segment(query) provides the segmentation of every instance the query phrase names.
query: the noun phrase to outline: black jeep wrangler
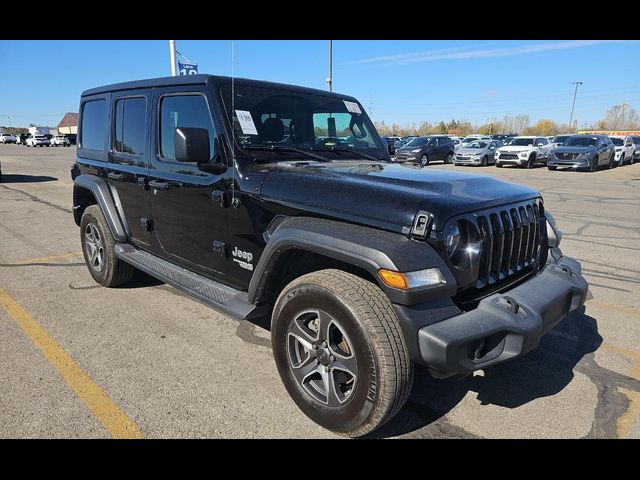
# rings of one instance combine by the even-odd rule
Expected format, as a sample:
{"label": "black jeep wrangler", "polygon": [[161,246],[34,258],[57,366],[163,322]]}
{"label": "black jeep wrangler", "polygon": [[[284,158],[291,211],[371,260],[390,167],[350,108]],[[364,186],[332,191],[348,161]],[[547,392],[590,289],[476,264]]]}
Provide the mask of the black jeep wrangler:
{"label": "black jeep wrangler", "polygon": [[74,218],[81,231],[81,244],[90,273],[98,283],[110,287],[127,283],[137,268],[190,294],[196,299],[242,320],[271,314],[271,337],[276,364],[286,389],[304,413],[325,428],[351,436],[362,436],[381,426],[399,411],[411,391],[414,362],[424,365],[438,378],[463,375],[522,355],[536,347],[542,335],[585,302],[588,287],[578,262],[563,256],[559,249],[560,235],[539,194],[525,187],[467,173],[411,168],[390,162],[388,151],[361,104],[353,97],[312,89],[266,82],[206,75],[195,75],[136,81],[86,90],[81,97],[77,160],[72,169]]}

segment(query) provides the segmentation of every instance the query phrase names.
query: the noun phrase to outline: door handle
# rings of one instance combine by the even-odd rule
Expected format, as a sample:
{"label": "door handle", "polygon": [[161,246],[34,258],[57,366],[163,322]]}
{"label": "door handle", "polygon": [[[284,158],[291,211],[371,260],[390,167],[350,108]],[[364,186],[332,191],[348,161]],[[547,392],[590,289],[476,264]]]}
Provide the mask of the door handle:
{"label": "door handle", "polygon": [[124,174],[118,173],[109,172],[107,175],[109,179],[117,181],[122,181],[124,178]]}
{"label": "door handle", "polygon": [[154,189],[163,191],[168,190],[170,186],[168,182],[157,181],[155,180],[150,180],[148,183],[149,186]]}

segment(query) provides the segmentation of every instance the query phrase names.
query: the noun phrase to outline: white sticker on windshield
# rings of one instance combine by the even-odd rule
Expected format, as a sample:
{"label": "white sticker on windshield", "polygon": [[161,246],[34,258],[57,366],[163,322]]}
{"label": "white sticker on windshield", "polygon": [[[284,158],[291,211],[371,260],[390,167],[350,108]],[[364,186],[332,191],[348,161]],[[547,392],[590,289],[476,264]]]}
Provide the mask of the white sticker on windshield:
{"label": "white sticker on windshield", "polygon": [[250,111],[235,110],[243,134],[254,135],[258,135],[258,133],[254,123]]}
{"label": "white sticker on windshield", "polygon": [[352,102],[344,100],[343,101],[348,111],[354,113],[360,114],[362,113],[360,109],[358,104],[356,102]]}

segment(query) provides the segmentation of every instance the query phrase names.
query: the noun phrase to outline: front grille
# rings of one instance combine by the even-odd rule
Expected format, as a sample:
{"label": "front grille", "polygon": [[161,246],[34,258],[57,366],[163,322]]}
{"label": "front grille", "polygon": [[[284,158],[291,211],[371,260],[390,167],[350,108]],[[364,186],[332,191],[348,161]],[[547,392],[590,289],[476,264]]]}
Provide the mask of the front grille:
{"label": "front grille", "polygon": [[578,153],[574,153],[558,152],[559,153],[555,153],[556,158],[564,160],[571,160],[577,158],[579,154]]}
{"label": "front grille", "polygon": [[460,155],[456,156],[456,159],[459,160],[465,160],[465,161],[470,159],[472,157],[466,156],[458,156]]}
{"label": "front grille", "polygon": [[499,159],[508,160],[514,160],[518,159],[518,155],[513,153],[502,153],[499,155]]}
{"label": "front grille", "polygon": [[539,256],[544,224],[544,214],[542,205],[536,200],[520,204],[501,208],[476,215],[478,229],[480,233],[482,242],[476,288],[480,289],[516,275],[520,272],[536,265],[539,260]]}

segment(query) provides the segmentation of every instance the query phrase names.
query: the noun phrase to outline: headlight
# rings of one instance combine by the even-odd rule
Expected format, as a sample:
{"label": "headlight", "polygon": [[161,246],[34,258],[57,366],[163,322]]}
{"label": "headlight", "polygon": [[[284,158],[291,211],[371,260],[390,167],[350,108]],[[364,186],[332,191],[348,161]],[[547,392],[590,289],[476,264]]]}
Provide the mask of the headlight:
{"label": "headlight", "polygon": [[547,229],[548,243],[550,248],[558,247],[560,243],[562,237],[562,233],[557,227],[556,222],[553,216],[549,212],[545,212]]}
{"label": "headlight", "polygon": [[479,258],[481,242],[480,239],[480,234],[475,226],[466,220],[460,220],[451,224],[448,229],[444,238],[445,245],[450,262],[456,267],[462,269],[467,269],[477,262]]}
{"label": "headlight", "polygon": [[460,240],[460,230],[457,222],[455,222],[450,226],[445,239],[445,245],[447,249],[447,253],[450,258],[459,246]]}
{"label": "headlight", "polygon": [[422,150],[420,149],[415,149],[411,150],[411,153],[418,153]]}

